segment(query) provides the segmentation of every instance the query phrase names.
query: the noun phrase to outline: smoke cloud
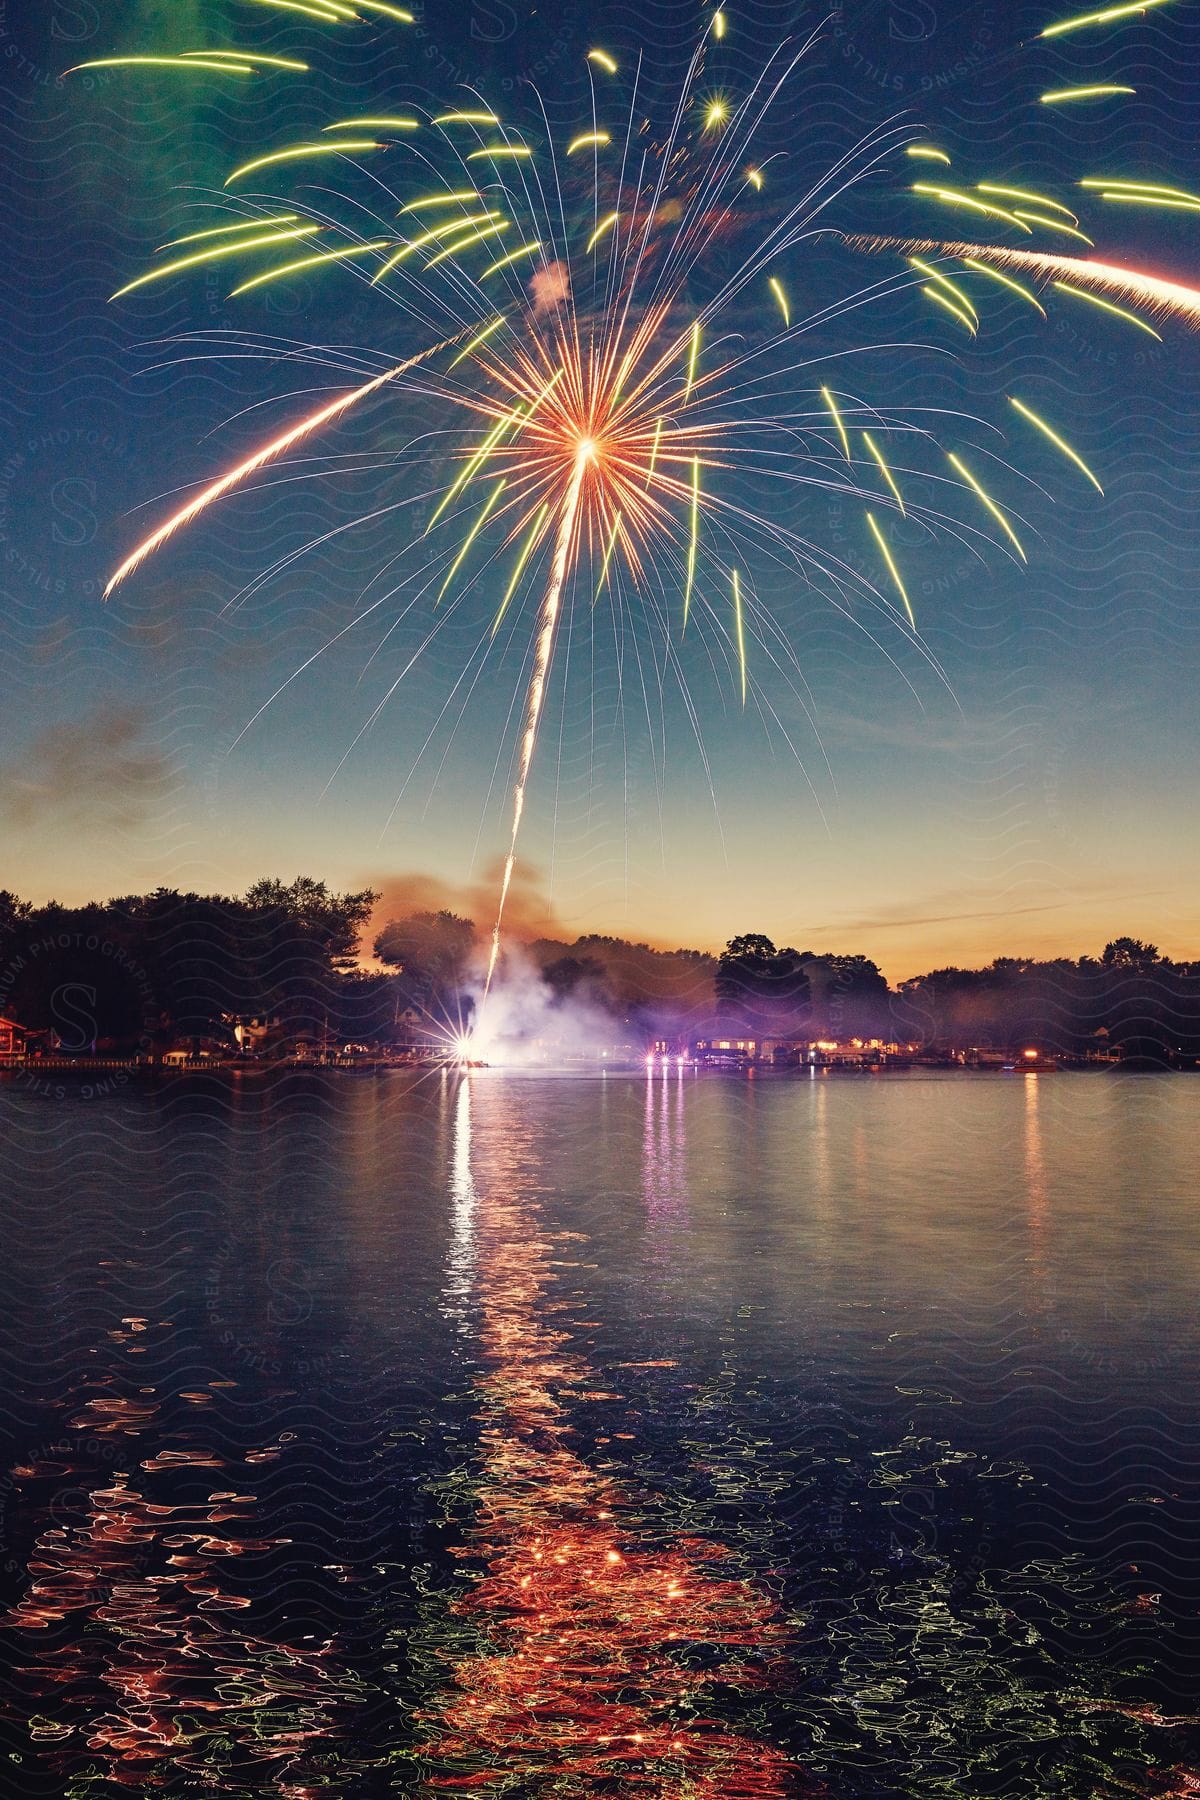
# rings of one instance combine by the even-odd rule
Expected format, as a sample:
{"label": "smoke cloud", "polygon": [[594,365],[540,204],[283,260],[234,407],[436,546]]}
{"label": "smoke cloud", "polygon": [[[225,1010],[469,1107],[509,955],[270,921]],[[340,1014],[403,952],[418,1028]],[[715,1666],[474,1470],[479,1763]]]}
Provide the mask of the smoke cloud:
{"label": "smoke cloud", "polygon": [[470,1041],[470,1057],[503,1067],[584,1065],[595,1068],[636,1057],[641,1049],[612,1012],[579,992],[560,997],[546,982],[538,965],[522,947],[512,946],[488,996],[486,1006],[481,1006],[484,968],[481,962],[474,985],[477,1024]]}
{"label": "smoke cloud", "polygon": [[142,823],[163,800],[173,778],[169,761],[155,746],[144,741],[148,717],[138,708],[105,706],[82,718],[53,725],[37,735],[18,757],[0,767],[0,820],[15,828],[75,822],[104,826],[132,827]]}
{"label": "smoke cloud", "polygon": [[[422,912],[448,911],[473,920],[481,941],[488,937],[492,928],[503,871],[503,859],[497,858],[472,882],[456,884],[429,873],[414,871],[377,876],[364,883],[381,894],[363,942],[366,950],[386,924]],[[505,943],[525,943],[541,938],[575,937],[576,933],[557,915],[546,892],[539,870],[518,866],[513,877],[505,918]]]}

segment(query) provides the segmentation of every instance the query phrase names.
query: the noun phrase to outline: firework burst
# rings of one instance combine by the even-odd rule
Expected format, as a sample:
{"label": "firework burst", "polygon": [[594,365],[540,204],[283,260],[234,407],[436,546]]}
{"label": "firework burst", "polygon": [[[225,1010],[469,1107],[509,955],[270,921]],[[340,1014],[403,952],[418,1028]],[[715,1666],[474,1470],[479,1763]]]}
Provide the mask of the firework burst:
{"label": "firework burst", "polygon": [[[563,608],[617,589],[645,628],[662,631],[671,661],[692,616],[710,657],[725,662],[738,703],[755,693],[754,661],[797,668],[789,636],[757,594],[753,569],[765,559],[862,622],[862,602],[923,650],[910,595],[880,517],[902,517],[1027,560],[1012,501],[983,483],[961,445],[938,444],[926,411],[884,410],[847,391],[835,371],[868,341],[822,357],[820,332],[870,305],[919,291],[950,329],[975,338],[982,323],[971,280],[1020,294],[1042,313],[1051,294],[1081,299],[1152,331],[1136,309],[1200,321],[1200,292],[1173,282],[1034,246],[1044,233],[1091,243],[1074,209],[1053,195],[992,178],[964,188],[950,177],[951,156],[901,120],[873,131],[800,191],[754,147],[774,103],[793,87],[815,40],[779,48],[746,93],[719,86],[727,16],[709,12],[674,105],[655,126],[641,68],[623,70],[606,50],[588,52],[591,108],[560,138],[534,90],[523,110],[504,118],[473,91],[456,106],[335,116],[306,142],[260,145],[228,175],[222,221],[180,235],[121,295],[229,262],[238,295],[315,272],[355,276],[392,306],[416,341],[405,356],[317,409],[206,487],[133,550],[109,582],[109,592],[177,531],[264,468],[376,397],[431,401],[460,445],[420,537],[440,618],[465,600],[479,605],[481,643],[527,620],[529,656],[508,843],[484,992],[492,981]],[[930,166],[913,197],[1025,242],[967,242],[927,236],[853,237],[829,216],[862,183],[903,165],[905,155]],[[794,305],[789,267],[835,242],[861,252],[903,254],[895,273],[807,314]],[[172,69],[192,79],[297,79],[303,62],[212,45],[174,57],[104,58],[104,65]],[[785,521],[803,489],[827,489],[862,506],[864,565],[834,553]],[[271,5],[345,37],[363,25],[398,31],[412,20],[400,8],[349,0],[245,0],[250,9]],[[1083,184],[1107,202],[1200,207],[1187,191],[1117,179]],[[1034,406],[1014,395],[1016,415],[1098,489],[1089,463]],[[1131,6],[1059,22],[1049,36],[1123,17]],[[908,451],[937,457],[939,474],[901,464]]]}

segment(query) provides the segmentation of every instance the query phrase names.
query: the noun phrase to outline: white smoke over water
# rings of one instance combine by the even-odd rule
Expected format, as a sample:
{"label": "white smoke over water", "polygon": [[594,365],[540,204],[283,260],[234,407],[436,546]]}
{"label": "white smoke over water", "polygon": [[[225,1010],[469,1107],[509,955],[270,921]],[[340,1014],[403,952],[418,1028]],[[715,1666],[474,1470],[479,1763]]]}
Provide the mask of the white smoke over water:
{"label": "white smoke over water", "polygon": [[580,992],[561,997],[547,984],[537,964],[520,946],[510,946],[483,1005],[484,966],[479,967],[470,996],[476,1010],[466,1049],[469,1059],[500,1067],[602,1067],[636,1060],[642,1053],[640,1043],[612,1013]]}

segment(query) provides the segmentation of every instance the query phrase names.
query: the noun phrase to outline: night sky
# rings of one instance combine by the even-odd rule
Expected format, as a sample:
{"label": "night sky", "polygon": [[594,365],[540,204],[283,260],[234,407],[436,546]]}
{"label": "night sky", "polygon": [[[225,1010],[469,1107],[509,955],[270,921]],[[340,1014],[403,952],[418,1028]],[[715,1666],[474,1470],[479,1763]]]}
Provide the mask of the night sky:
{"label": "night sky", "polygon": [[[472,82],[504,113],[532,76],[557,135],[588,119],[584,51],[600,42],[627,67],[647,48],[659,97],[677,80],[706,10],[681,0],[430,4],[409,32],[381,25],[353,37],[227,0],[0,0],[5,165],[0,520],[4,591],[0,670],[0,888],[73,902],[166,886],[236,892],[260,875],[304,873],[482,911],[507,835],[507,791],[525,646],[515,638],[481,666],[470,660],[495,598],[485,594],[437,639],[331,782],[346,749],[423,637],[429,620],[372,613],[256,716],[281,683],[361,611],[373,578],[411,536],[411,506],[335,539],[244,593],[269,564],[371,506],[402,500],[410,476],[379,465],[411,425],[381,404],[320,448],[363,452],[328,480],[269,481],[218,508],[103,604],[104,579],[180,487],[209,477],[314,402],[287,396],[353,385],[333,370],[231,355],[240,332],[402,354],[412,339],[402,314],[348,273],[228,301],[228,271],[213,269],[107,304],[163,240],[211,221],[200,204],[253,149],[297,141],[325,119],[403,105],[459,102]],[[1047,321],[995,289],[975,342],[910,293],[813,335],[818,358],[863,337],[890,345],[856,372],[858,389],[881,403],[948,406],[976,415],[957,434],[981,468],[1010,453],[1046,491],[1002,481],[1023,521],[1029,568],[897,525],[892,535],[937,673],[899,633],[871,638],[779,569],[755,571],[755,594],[797,650],[811,715],[761,661],[755,672],[774,710],[740,707],[728,667],[709,665],[699,642],[677,646],[699,710],[712,787],[676,683],[660,699],[651,664],[587,596],[556,665],[525,827],[518,917],[566,936],[592,930],[708,948],[749,929],[804,948],[870,954],[892,978],[1003,954],[1095,953],[1118,932],[1147,937],[1175,956],[1200,951],[1200,861],[1196,833],[1200,340],[1176,321],[1154,339],[1079,303],[1052,303]],[[1200,4],[1181,0],[1141,20],[1045,45],[1031,40],[1070,4],[852,0],[834,18],[766,137],[775,199],[831,163],[872,123],[903,114],[953,155],[955,179],[1047,186],[1079,210],[1081,177],[1116,173],[1196,187]],[[93,55],[211,42],[303,55],[314,75],[241,84],[122,72],[62,82],[59,71]],[[1096,204],[1081,208],[1102,257],[1200,284],[1199,218]],[[719,81],[734,96],[781,37],[813,29],[826,7],[734,0]],[[915,171],[902,157],[828,217],[841,228],[971,232],[905,195]],[[786,276],[797,306],[895,270],[827,244],[789,255]],[[871,554],[859,507],[810,491],[802,521],[813,537],[864,568]],[[1017,391],[1060,425],[1102,476],[1103,500],[1045,445],[1014,428],[1005,396]],[[1083,80],[1128,82],[1137,96],[1070,111],[1038,107],[1042,90]]]}

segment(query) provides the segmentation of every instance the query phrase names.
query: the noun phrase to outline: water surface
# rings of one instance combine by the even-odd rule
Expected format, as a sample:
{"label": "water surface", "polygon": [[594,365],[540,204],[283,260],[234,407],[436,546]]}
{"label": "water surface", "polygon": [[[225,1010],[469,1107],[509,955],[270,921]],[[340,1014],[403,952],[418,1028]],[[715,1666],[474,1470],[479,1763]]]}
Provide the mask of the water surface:
{"label": "water surface", "polygon": [[1197,1432],[1200,1082],[1185,1076],[559,1078],[482,1072],[427,1076],[300,1073],[37,1092],[17,1077],[2,1083],[6,1427],[0,1514],[6,1680],[1,1748],[20,1794],[437,1795],[1180,1795],[1200,1791]]}

